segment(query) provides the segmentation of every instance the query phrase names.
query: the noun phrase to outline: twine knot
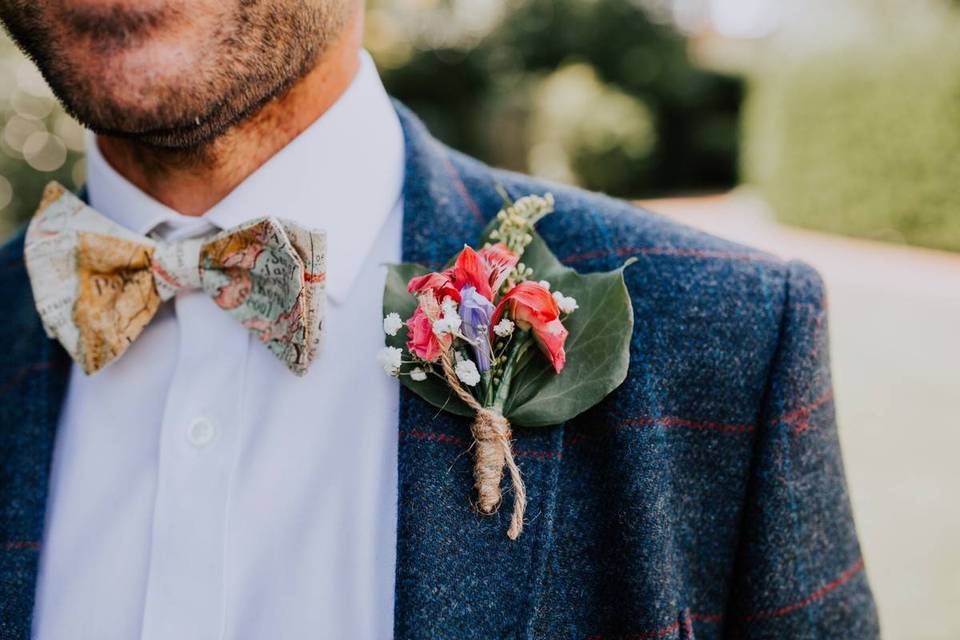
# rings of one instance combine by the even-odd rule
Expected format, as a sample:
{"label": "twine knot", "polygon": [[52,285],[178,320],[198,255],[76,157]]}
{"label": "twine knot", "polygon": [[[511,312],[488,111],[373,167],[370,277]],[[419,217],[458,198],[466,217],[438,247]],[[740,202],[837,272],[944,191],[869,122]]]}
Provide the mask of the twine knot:
{"label": "twine knot", "polygon": [[511,441],[511,431],[509,421],[498,411],[489,407],[483,407],[461,383],[455,373],[451,348],[446,348],[441,355],[441,363],[448,383],[454,391],[476,414],[472,429],[475,453],[474,472],[475,487],[478,495],[477,509],[484,514],[491,514],[497,511],[502,501],[501,486],[505,466],[510,476],[514,494],[513,512],[507,534],[511,540],[516,540],[522,532],[526,500],[526,493],[520,472],[513,457]]}
{"label": "twine knot", "polygon": [[511,430],[508,420],[497,411],[487,408],[478,411],[472,429],[474,439],[475,453],[474,480],[478,496],[477,506],[482,513],[489,514],[496,512],[503,500],[500,488],[505,465],[510,475],[514,492],[514,507],[507,536],[512,540],[517,539],[522,531],[526,499],[525,490],[519,470],[513,457],[511,443]]}
{"label": "twine knot", "polygon": [[478,494],[478,506],[481,512],[488,514],[495,512],[501,501],[500,486],[506,461],[505,448],[509,449],[511,432],[508,421],[494,410],[483,409],[478,411],[472,429],[475,444],[477,461],[475,469],[475,484]]}

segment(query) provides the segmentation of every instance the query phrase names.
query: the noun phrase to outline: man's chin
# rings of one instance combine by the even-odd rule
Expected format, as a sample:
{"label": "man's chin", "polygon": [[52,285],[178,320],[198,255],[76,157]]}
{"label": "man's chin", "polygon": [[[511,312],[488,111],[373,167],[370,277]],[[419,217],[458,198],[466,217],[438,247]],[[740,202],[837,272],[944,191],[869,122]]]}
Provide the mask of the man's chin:
{"label": "man's chin", "polygon": [[199,135],[191,130],[198,129],[205,119],[198,115],[189,115],[182,112],[173,117],[172,108],[164,108],[168,105],[184,104],[173,98],[165,98],[161,100],[147,99],[138,103],[130,103],[128,95],[119,100],[114,100],[112,95],[99,92],[84,91],[83,85],[71,83],[69,87],[58,87],[54,80],[51,85],[68,112],[86,128],[98,134],[138,141],[153,145],[166,146],[180,139],[196,139]]}
{"label": "man's chin", "polygon": [[75,118],[94,133],[132,141],[151,147],[174,150],[188,150],[203,146],[223,135],[235,123],[226,120],[219,114],[208,114],[201,116],[188,117],[178,121],[160,118],[158,113],[133,112],[119,106],[118,110],[107,113],[102,110],[96,114],[85,114],[75,110],[70,110]]}
{"label": "man's chin", "polygon": [[116,101],[112,95],[90,100],[85,95],[74,101],[68,98],[64,101],[72,115],[87,128],[98,134],[134,141],[147,146],[163,149],[188,151],[202,147],[222,136],[236,125],[255,113],[270,96],[248,103],[231,100],[209,101],[194,93],[169,90],[158,93],[154,87],[154,94],[144,91],[144,101],[138,104],[130,103],[128,94]]}
{"label": "man's chin", "polygon": [[121,139],[133,141],[145,146],[160,149],[187,151],[202,147],[221,136],[224,131],[207,126],[183,125],[174,127],[141,129],[125,129],[91,122],[84,123],[86,127],[95,133]]}

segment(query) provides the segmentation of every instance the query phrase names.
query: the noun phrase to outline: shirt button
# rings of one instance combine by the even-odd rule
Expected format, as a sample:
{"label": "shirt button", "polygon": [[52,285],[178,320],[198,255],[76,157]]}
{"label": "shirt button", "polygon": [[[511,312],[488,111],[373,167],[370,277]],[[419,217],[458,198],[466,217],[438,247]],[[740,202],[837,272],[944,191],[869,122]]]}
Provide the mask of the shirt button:
{"label": "shirt button", "polygon": [[187,431],[187,439],[192,445],[198,448],[204,447],[212,441],[216,433],[214,425],[207,418],[196,418],[191,423]]}

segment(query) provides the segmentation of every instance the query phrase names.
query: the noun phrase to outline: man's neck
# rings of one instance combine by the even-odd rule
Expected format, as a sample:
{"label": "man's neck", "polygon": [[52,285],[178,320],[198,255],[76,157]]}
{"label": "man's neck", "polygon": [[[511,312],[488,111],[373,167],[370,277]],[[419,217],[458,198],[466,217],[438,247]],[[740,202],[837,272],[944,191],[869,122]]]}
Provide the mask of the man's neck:
{"label": "man's neck", "polygon": [[328,110],[348,88],[358,69],[362,27],[362,19],[359,14],[353,24],[345,30],[342,36],[325,51],[315,66],[283,95],[269,102],[252,117],[202,148],[188,152],[151,147],[133,140],[102,135],[96,138],[101,153],[115,170],[140,189],[168,207],[185,215],[202,215]]}

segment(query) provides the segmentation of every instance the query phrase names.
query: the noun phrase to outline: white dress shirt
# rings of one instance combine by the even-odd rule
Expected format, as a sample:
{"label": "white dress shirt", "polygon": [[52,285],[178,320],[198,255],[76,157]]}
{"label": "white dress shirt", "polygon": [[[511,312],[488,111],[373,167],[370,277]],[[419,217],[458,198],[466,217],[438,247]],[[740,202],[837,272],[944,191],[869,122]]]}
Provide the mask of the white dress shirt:
{"label": "white dress shirt", "polygon": [[199,291],[177,294],[121,358],[89,378],[74,364],[57,433],[33,628],[39,640],[386,638],[392,637],[397,493],[397,386],[375,362],[383,343],[381,301],[386,263],[400,260],[404,150],[400,122],[369,57],[364,52],[358,76],[333,107],[199,219],[182,216],[147,196],[118,174],[101,156],[92,135],[88,137],[88,190],[91,206],[131,230],[168,240],[199,235],[269,214],[328,232],[325,344],[306,376],[298,379],[246,329]]}

